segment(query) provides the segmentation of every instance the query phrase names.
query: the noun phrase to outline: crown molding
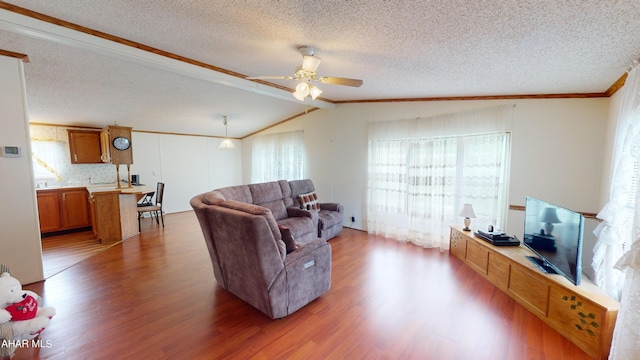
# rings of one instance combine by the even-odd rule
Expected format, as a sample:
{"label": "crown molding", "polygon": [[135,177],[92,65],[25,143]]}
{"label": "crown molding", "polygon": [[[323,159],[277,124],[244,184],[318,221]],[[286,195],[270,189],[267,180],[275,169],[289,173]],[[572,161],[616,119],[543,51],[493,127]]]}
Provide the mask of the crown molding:
{"label": "crown molding", "polygon": [[[33,11],[0,1],[0,29],[32,37],[92,51],[106,55],[176,73],[205,81],[291,102],[300,103],[297,99],[293,98],[291,89],[264,81],[258,80],[245,80],[246,75],[235,72],[119,37]],[[321,98],[304,102],[314,107],[329,109],[336,108],[333,103]]]}
{"label": "crown molding", "polygon": [[25,63],[28,63],[29,61],[28,55],[15,52],[4,50],[0,49],[0,56],[2,56],[13,57],[21,60]]}

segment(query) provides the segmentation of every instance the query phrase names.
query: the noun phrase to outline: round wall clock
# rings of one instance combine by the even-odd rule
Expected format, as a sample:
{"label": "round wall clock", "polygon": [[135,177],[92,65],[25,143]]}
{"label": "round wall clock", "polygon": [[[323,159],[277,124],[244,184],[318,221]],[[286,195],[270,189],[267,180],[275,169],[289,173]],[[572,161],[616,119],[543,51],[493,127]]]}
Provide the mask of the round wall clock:
{"label": "round wall clock", "polygon": [[119,136],[113,139],[113,146],[118,150],[126,150],[130,147],[131,143],[129,139],[125,137]]}

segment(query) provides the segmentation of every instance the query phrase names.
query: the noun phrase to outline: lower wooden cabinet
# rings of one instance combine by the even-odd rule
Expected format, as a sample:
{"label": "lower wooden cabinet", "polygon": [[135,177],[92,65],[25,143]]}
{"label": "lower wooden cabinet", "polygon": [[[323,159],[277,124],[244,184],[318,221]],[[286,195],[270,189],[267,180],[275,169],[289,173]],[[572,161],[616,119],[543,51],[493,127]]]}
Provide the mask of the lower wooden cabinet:
{"label": "lower wooden cabinet", "polygon": [[464,231],[459,227],[451,227],[450,254],[458,258],[557,331],[575,344],[595,359],[608,359],[615,322],[620,304],[584,278],[581,286],[576,286],[560,275],[543,274],[526,256],[533,256],[532,252],[523,246],[511,247],[500,247],[494,246],[473,235],[471,231]]}
{"label": "lower wooden cabinet", "polygon": [[60,189],[46,189],[37,191],[38,208],[41,233],[45,233],[64,230],[87,227],[91,226],[91,221],[89,211],[88,194],[85,188],[62,188]]}
{"label": "lower wooden cabinet", "polygon": [[38,208],[40,227],[40,231],[43,233],[60,230],[62,226],[59,192],[55,191],[51,192],[38,191],[37,198]]}

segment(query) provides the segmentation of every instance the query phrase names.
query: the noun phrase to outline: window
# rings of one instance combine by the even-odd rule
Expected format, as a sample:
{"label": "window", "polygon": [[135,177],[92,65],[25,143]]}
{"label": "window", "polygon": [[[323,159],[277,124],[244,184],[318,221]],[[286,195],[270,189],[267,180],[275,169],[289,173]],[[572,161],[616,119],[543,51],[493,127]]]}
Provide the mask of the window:
{"label": "window", "polygon": [[304,152],[304,135],[302,130],[297,131],[265,135],[256,137],[253,141],[252,146],[252,163],[251,182],[255,183],[280,180],[297,180],[303,178]]}
{"label": "window", "polygon": [[[510,132],[506,131],[509,122],[499,110],[497,115],[499,126],[487,126],[487,130],[500,128],[504,130],[486,133],[466,134],[473,126],[457,127],[456,123],[471,121],[481,122],[476,113],[468,113],[453,119],[437,118],[396,123],[371,124],[369,139],[367,226],[369,232],[412,242],[421,246],[448,248],[449,225],[461,222],[458,214],[464,203],[472,203],[477,217],[473,222],[474,228],[485,227],[490,224],[503,228],[507,210],[508,171],[510,144]],[[449,128],[444,132],[442,125]],[[462,135],[455,135],[459,131]]]}
{"label": "window", "polygon": [[60,171],[63,159],[63,149],[64,143],[54,139],[40,139],[32,138],[31,141],[32,159],[33,163],[34,177],[36,180],[41,179],[53,179],[60,180]]}

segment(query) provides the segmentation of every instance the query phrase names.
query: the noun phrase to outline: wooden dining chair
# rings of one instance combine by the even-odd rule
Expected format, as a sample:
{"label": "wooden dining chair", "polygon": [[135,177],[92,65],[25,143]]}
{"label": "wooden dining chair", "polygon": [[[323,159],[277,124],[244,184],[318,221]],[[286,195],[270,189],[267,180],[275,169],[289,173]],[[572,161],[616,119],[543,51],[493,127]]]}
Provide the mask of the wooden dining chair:
{"label": "wooden dining chair", "polygon": [[162,209],[163,197],[164,190],[165,184],[161,182],[157,182],[157,189],[155,193],[155,201],[152,205],[142,206],[137,206],[137,214],[139,229],[140,232],[141,228],[141,219],[144,213],[150,212],[152,219],[155,214],[156,221],[159,225],[162,220],[162,225],[164,228],[164,221]]}

